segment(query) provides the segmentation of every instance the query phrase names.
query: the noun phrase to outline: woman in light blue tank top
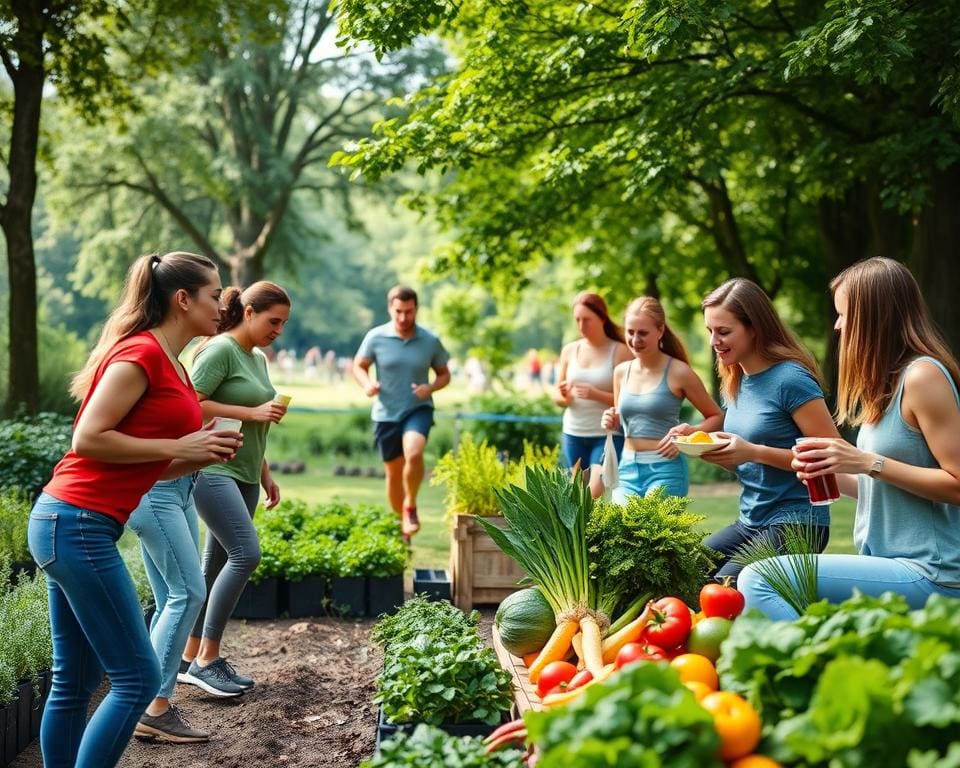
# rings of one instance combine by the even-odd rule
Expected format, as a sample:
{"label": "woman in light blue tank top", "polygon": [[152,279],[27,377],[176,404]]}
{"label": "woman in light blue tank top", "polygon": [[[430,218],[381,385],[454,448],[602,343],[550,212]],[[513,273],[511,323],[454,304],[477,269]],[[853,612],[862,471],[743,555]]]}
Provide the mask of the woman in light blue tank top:
{"label": "woman in light blue tank top", "polygon": [[[875,258],[857,263],[840,274],[831,284],[838,317],[835,327],[840,335],[839,350],[838,419],[860,428],[856,448],[841,439],[820,440],[797,446],[793,466],[801,480],[834,472],[842,492],[857,499],[854,539],[860,555],[819,555],[817,589],[818,597],[837,603],[850,597],[854,588],[874,596],[890,591],[903,595],[912,608],[920,608],[933,593],[960,597],[960,366],[932,322],[915,279],[903,265],[890,259]],[[774,619],[793,619],[797,614],[771,587],[752,565],[741,574],[740,589],[745,593],[748,607],[756,607]]]}
{"label": "woman in light blue tank top", "polygon": [[[595,499],[603,493],[600,468],[605,440],[605,433],[601,421],[604,409],[613,404],[613,371],[616,364],[629,358],[621,330],[610,318],[605,301],[596,293],[582,292],[574,299],[573,316],[582,338],[564,345],[559,362],[559,380],[553,392],[553,400],[564,409],[562,432],[562,449],[567,468],[580,467],[589,483]],[[624,439],[618,434],[613,437],[618,456]]]}
{"label": "woman in light blue tank top", "polygon": [[[676,435],[686,435],[698,430],[711,431],[719,428],[723,419],[720,408],[708,393],[703,383],[690,366],[685,346],[667,325],[662,305],[653,297],[642,297],[630,302],[625,315],[626,339],[634,358],[619,365],[613,373],[615,405],[604,413],[603,424],[606,429],[624,428],[625,446],[619,468],[619,485],[613,492],[613,501],[623,504],[630,495],[645,496],[663,487],[669,495],[687,495],[689,483],[686,457],[679,454],[671,439]],[[704,416],[702,423],[695,426],[679,422],[680,408],[684,399],[689,400]]]}

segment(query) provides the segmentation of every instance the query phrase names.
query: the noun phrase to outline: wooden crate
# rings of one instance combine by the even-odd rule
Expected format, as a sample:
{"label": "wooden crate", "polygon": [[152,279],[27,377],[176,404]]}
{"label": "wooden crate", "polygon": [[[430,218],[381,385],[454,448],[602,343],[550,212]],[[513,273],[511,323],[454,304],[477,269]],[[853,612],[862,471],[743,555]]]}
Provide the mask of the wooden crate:
{"label": "wooden crate", "polygon": [[502,645],[497,628],[493,626],[492,631],[493,646],[501,666],[511,673],[514,692],[514,703],[512,714],[514,718],[522,717],[525,712],[531,709],[539,711],[542,707],[541,700],[535,691],[535,686],[530,683],[528,670],[522,659],[512,654]]}
{"label": "wooden crate", "polygon": [[[471,515],[456,515],[451,544],[451,574],[454,604],[462,610],[469,611],[477,604],[497,604],[519,588],[517,583],[525,574],[518,564],[501,551],[479,523]],[[506,526],[506,521],[500,517],[484,518],[501,528]]]}

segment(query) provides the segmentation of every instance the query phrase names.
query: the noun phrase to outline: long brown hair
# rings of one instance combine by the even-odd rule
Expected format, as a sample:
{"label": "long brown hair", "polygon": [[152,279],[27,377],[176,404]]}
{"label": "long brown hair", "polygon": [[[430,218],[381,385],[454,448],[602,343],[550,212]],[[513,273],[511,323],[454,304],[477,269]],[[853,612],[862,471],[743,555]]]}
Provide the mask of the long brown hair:
{"label": "long brown hair", "polygon": [[602,322],[605,335],[610,339],[621,343],[625,343],[624,336],[622,330],[610,317],[607,305],[603,298],[599,295],[591,292],[583,291],[576,296],[573,303],[573,308],[581,304],[598,316]]}
{"label": "long brown hair", "polygon": [[666,322],[665,312],[660,301],[654,297],[644,296],[634,299],[628,306],[625,313],[625,317],[634,314],[646,314],[656,323],[657,327],[663,329],[663,334],[660,341],[660,349],[668,355],[689,364],[689,356],[683,342],[672,330]]}
{"label": "long brown hair", "polygon": [[[775,363],[791,359],[806,368],[822,386],[821,373],[814,357],[798,340],[779,317],[769,297],[758,285],[744,278],[730,279],[706,296],[701,305],[704,310],[709,307],[720,307],[730,312],[746,327],[754,330],[756,351],[766,361]],[[716,366],[724,395],[729,400],[734,400],[738,394],[743,373],[739,364],[726,365],[717,357]]]}
{"label": "long brown hair", "polygon": [[221,305],[223,309],[221,315],[221,320],[218,326],[218,334],[232,329],[238,325],[243,319],[245,308],[249,306],[254,312],[259,313],[278,305],[291,307],[291,302],[288,294],[281,286],[269,281],[258,281],[243,289],[236,286],[228,286],[221,295]]}
{"label": "long brown hair", "polygon": [[216,271],[216,264],[204,256],[186,252],[171,252],[163,255],[153,254],[141,256],[131,265],[126,278],[120,303],[106,321],[97,344],[83,368],[74,375],[70,388],[71,395],[80,402],[86,396],[98,368],[109,350],[116,342],[160,325],[169,311],[171,298],[180,289],[193,296],[211,280],[211,271]]}
{"label": "long brown hair", "polygon": [[871,258],[856,263],[839,274],[829,285],[835,296],[840,288],[845,292],[847,306],[839,343],[839,370],[836,415],[838,420],[853,425],[878,422],[889,406],[900,378],[910,362],[920,356],[928,356],[941,362],[947,369],[955,384],[960,388],[960,368],[947,343],[931,319],[924,299],[913,275],[903,264],[889,258]]}

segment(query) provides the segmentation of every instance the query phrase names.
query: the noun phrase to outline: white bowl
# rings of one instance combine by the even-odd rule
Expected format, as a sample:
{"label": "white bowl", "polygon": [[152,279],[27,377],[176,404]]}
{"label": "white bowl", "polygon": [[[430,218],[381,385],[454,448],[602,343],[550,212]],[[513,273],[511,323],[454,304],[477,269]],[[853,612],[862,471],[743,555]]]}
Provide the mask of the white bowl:
{"label": "white bowl", "polygon": [[682,453],[689,456],[697,457],[725,446],[730,442],[728,438],[718,438],[712,434],[713,442],[709,443],[693,443],[679,440],[676,435],[672,440],[673,445]]}

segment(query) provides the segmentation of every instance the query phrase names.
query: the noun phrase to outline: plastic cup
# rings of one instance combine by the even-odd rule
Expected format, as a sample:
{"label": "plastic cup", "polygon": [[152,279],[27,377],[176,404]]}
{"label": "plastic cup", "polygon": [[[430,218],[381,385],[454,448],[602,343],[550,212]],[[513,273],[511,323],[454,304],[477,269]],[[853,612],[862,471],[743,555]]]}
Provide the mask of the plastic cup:
{"label": "plastic cup", "polygon": [[292,400],[292,396],[278,393],[273,397],[273,402],[281,405],[287,407]]}
{"label": "plastic cup", "polygon": [[[810,505],[819,506],[832,504],[840,499],[840,495],[835,473],[810,478],[806,480]],[[818,441],[823,438],[809,437],[796,438],[796,444],[812,441]],[[802,461],[802,453],[797,455]]]}
{"label": "plastic cup", "polygon": [[241,432],[242,422],[240,419],[221,417],[214,417],[213,430],[224,431]]}

